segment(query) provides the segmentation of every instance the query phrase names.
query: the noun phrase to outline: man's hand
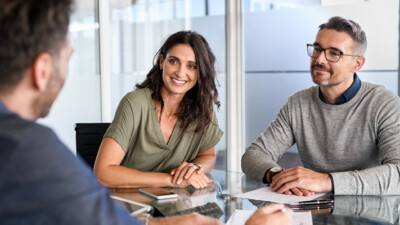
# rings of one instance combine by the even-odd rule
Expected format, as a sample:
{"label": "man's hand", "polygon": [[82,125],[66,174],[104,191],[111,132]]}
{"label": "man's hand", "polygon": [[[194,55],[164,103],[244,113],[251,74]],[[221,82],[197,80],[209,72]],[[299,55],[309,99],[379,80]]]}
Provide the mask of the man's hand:
{"label": "man's hand", "polygon": [[198,225],[222,225],[224,224],[220,221],[214,218],[205,216],[195,213],[190,213],[192,214],[188,214],[181,216],[177,216],[162,218],[154,218],[150,219],[148,224],[151,225],[157,224],[158,225],[185,225],[189,224]]}
{"label": "man's hand", "polygon": [[292,188],[286,191],[282,193],[284,194],[289,195],[295,194],[293,195],[302,196],[311,196],[315,194],[315,192],[313,191],[308,190],[300,188]]}
{"label": "man's hand", "polygon": [[315,171],[299,166],[287,169],[286,169],[281,172],[273,177],[271,185],[272,190],[278,193],[290,194],[292,193],[299,196],[307,196],[312,195],[316,192],[322,192],[331,191],[332,187],[331,180],[328,174],[315,172]]}
{"label": "man's hand", "polygon": [[292,216],[292,210],[288,208],[287,208],[282,204],[273,204],[261,208],[259,209],[247,220],[246,225],[289,225],[291,224]]}

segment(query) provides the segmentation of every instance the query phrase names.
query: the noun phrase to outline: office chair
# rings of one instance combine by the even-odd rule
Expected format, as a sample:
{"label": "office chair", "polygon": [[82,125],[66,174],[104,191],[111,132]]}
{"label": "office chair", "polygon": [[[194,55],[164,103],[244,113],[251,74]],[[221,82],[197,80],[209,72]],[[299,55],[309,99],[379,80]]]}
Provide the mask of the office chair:
{"label": "office chair", "polygon": [[106,131],[110,124],[111,123],[75,123],[76,139],[76,151],[92,169],[94,165],[95,161],[101,142]]}

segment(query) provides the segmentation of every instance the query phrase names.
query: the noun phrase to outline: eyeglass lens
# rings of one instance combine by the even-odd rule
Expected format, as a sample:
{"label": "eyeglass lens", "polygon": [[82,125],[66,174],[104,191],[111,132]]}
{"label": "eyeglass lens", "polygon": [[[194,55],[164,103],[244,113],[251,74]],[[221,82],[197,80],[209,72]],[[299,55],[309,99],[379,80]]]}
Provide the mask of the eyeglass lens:
{"label": "eyeglass lens", "polygon": [[317,45],[309,45],[307,46],[308,54],[309,56],[315,58],[319,57],[319,56],[323,50],[326,60],[333,62],[338,62],[341,56],[341,52],[338,50],[329,48],[325,49],[324,49]]}

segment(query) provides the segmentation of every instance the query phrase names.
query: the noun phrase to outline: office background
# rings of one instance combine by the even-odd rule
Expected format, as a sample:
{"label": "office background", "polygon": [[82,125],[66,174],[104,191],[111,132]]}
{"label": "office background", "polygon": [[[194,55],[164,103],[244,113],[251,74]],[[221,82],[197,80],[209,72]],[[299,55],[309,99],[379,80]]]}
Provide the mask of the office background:
{"label": "office background", "polygon": [[[217,58],[217,68],[221,106],[217,113],[220,126],[225,135],[216,147],[219,167],[226,168],[233,171],[240,171],[240,156],[244,153],[245,149],[275,118],[280,108],[293,93],[313,85],[309,73],[309,58],[306,53],[306,43],[313,43],[319,24],[326,22],[330,17],[338,15],[358,22],[367,33],[368,45],[365,66],[359,73],[361,80],[384,85],[388,89],[399,94],[399,0],[189,0],[79,0],[70,28],[74,53],[71,59],[67,81],[48,118],[38,121],[53,128],[68,147],[75,153],[75,137],[74,124],[85,122],[111,122],[116,108],[120,100],[125,94],[134,89],[135,84],[142,81],[151,67],[157,50],[169,35],[179,30],[194,30],[204,35],[210,44]],[[238,57],[232,56],[231,52],[243,53]],[[289,151],[296,152],[295,145]],[[231,68],[240,68],[237,72]]]}

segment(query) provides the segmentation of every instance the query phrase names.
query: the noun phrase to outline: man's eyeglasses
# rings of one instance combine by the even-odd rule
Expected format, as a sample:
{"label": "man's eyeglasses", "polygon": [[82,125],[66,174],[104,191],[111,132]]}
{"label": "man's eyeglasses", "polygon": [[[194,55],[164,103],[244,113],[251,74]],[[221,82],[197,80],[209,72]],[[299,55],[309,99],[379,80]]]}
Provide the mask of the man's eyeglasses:
{"label": "man's eyeglasses", "polygon": [[318,45],[312,44],[307,44],[307,52],[310,57],[315,58],[319,57],[319,56],[323,50],[326,60],[332,62],[337,62],[340,60],[341,56],[352,56],[359,57],[359,55],[356,55],[346,54],[341,51],[337,49],[331,48],[327,48],[325,49]]}

